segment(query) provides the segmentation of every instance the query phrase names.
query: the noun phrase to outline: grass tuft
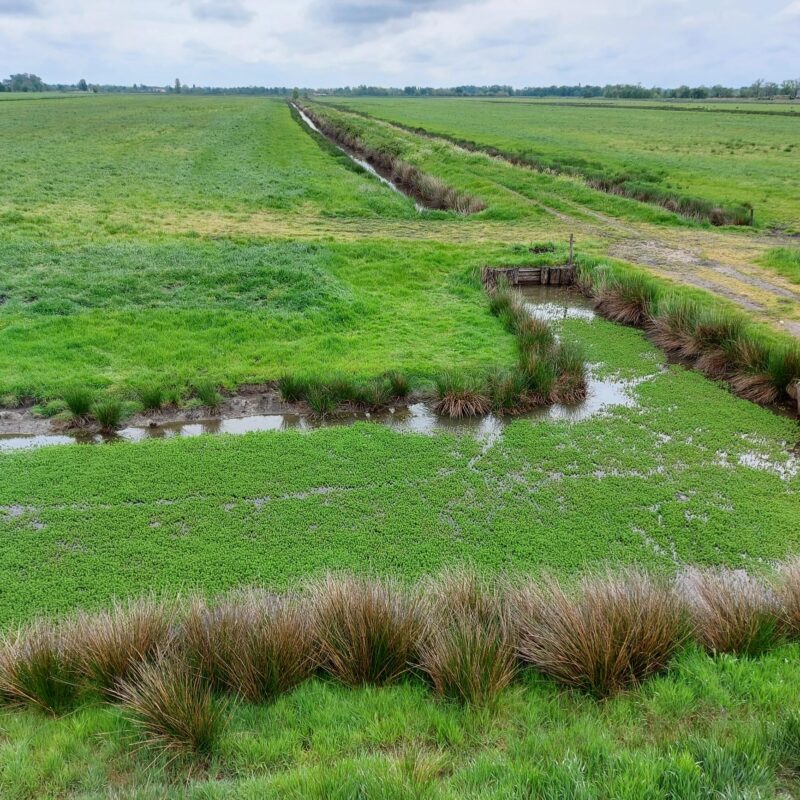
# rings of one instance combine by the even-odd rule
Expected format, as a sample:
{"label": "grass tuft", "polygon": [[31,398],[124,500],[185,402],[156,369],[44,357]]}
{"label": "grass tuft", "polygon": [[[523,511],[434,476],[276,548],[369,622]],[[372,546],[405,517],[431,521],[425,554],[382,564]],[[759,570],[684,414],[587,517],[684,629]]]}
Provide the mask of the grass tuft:
{"label": "grass tuft", "polygon": [[707,651],[713,654],[722,653],[753,656],[760,654],[775,644],[780,635],[780,610],[776,596],[764,582],[742,571],[720,568],[702,570],[690,569],[681,577],[681,588],[691,615],[693,629],[697,639]]}
{"label": "grass tuft", "polygon": [[430,624],[420,647],[420,665],[438,695],[450,700],[477,706],[493,706],[500,694],[513,680],[517,668],[512,620],[504,594],[497,586],[483,581],[473,571],[448,572],[429,584],[428,596]]}
{"label": "grass tuft", "polygon": [[93,391],[87,388],[78,386],[73,386],[64,391],[63,399],[72,415],[77,419],[85,418],[89,413],[94,402],[94,395]]}
{"label": "grass tuft", "polygon": [[387,579],[327,575],[324,579],[310,585],[308,592],[310,598],[315,635],[318,642],[321,664],[326,671],[345,684],[353,686],[368,684],[383,685],[394,681],[408,670],[415,656],[422,625],[418,597],[395,581]]}
{"label": "grass tuft", "polygon": [[72,708],[78,692],[74,660],[63,635],[56,624],[45,621],[40,621],[3,636],[0,640],[0,697],[11,703],[31,705],[56,716]]}
{"label": "grass tuft", "polygon": [[76,619],[69,632],[70,648],[74,652],[78,670],[84,678],[106,695],[112,694],[120,681],[127,679],[138,663],[155,658],[156,653],[165,649],[170,641],[175,609],[173,605],[151,598],[141,598],[115,603],[109,610],[92,614],[82,614]]}
{"label": "grass tuft", "polygon": [[478,379],[463,372],[451,370],[436,378],[435,382],[436,394],[436,402],[434,407],[436,412],[454,418],[459,418],[484,415],[490,411],[491,404],[484,388]]}
{"label": "grass tuft", "polygon": [[212,411],[218,410],[222,403],[223,399],[219,392],[215,383],[209,379],[200,379],[194,385],[194,391],[201,404]]}
{"label": "grass tuft", "polygon": [[97,402],[91,408],[92,414],[99,424],[102,431],[107,432],[112,432],[119,427],[123,416],[123,409],[120,401],[112,398]]}
{"label": "grass tuft", "polygon": [[205,759],[210,756],[219,739],[225,719],[224,707],[214,698],[210,684],[203,680],[201,674],[183,659],[161,655],[154,662],[139,662],[129,678],[118,686],[114,694],[131,715],[134,723],[142,733],[147,744],[176,756],[186,754]]}
{"label": "grass tuft", "polygon": [[177,649],[215,690],[233,692],[255,703],[271,701],[307,678],[315,666],[312,631],[307,608],[293,597],[282,597],[254,588],[233,592],[211,607],[202,599],[195,599],[190,605],[180,630]]}
{"label": "grass tuft", "polygon": [[136,395],[142,406],[145,411],[157,411],[164,405],[166,398],[166,393],[163,385],[155,382],[150,382],[139,385],[136,390]]}
{"label": "grass tuft", "polygon": [[514,607],[519,653],[523,660],[563,684],[579,688],[600,697],[605,697],[639,684],[654,673],[663,670],[686,639],[687,630],[685,609],[678,596],[666,582],[643,573],[630,570],[622,573],[585,578],[574,592],[567,591],[553,578],[527,584],[516,593]]}
{"label": "grass tuft", "polygon": [[308,390],[308,380],[294,375],[284,375],[277,380],[277,388],[280,395],[284,402],[291,403],[295,403],[303,400]]}

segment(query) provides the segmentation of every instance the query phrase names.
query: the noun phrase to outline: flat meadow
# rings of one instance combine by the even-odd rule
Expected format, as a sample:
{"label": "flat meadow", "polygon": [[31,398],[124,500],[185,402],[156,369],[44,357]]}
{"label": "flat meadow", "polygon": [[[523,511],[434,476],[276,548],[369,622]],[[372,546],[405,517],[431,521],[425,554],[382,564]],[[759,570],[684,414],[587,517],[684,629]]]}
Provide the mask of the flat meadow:
{"label": "flat meadow", "polygon": [[[313,429],[30,448],[0,454],[0,795],[10,798],[236,798],[794,797],[800,766],[797,632],[773,597],[774,566],[800,553],[798,428],[788,410],[761,407],[656,346],[651,331],[609,321],[576,298],[584,313],[551,318],[553,336],[584,354],[591,392],[612,385],[614,401],[578,419],[547,410],[507,419],[487,432],[403,433],[368,420]],[[443,373],[473,376],[516,367],[519,343],[479,281],[483,265],[564,264],[569,233],[578,232],[578,265],[587,273],[657,281],[666,297],[698,304],[747,334],[791,360],[793,242],[768,230],[797,220],[797,198],[790,192],[794,119],[758,114],[745,116],[459,100],[347,100],[355,115],[312,101],[370,143],[487,206],[473,215],[423,210],[361,169],[322,137],[310,134],[286,102],[256,97],[99,96],[0,102],[0,139],[9,143],[0,162],[0,397],[6,412],[42,413],[78,387],[134,410],[141,385],[158,385],[173,404],[213,417],[191,393],[200,380],[230,395],[243,385],[270,385],[289,374],[367,380],[400,370],[423,402]],[[508,621],[508,580],[547,586],[543,573],[575,590],[580,577],[646,570],[657,587],[694,568],[736,582],[749,572],[740,618],[724,621],[745,638],[723,645],[676,626],[663,660],[632,667],[606,695],[564,682],[515,649],[521,620]],[[245,694],[200,668],[186,679],[182,639],[195,612],[207,631],[223,620],[226,598],[257,585],[265,615],[285,613],[302,636],[262,660],[289,658],[312,627],[316,651],[275,691]],[[475,663],[503,658],[507,673],[471,676],[499,688],[487,702],[473,702],[444,685],[431,642],[447,627],[429,610],[391,677],[370,674],[400,646],[381,637],[419,586],[459,568],[506,589],[477,588],[459,613],[488,638]],[[384,119],[510,149],[527,149],[612,170],[643,169],[687,192],[716,201],[754,202],[759,228],[719,227],[592,188],[574,177],[535,171],[384,124]],[[354,636],[374,625],[363,678],[347,679],[319,619],[331,610],[312,595],[329,573],[386,582],[391,597],[367,602]],[[186,707],[208,723],[207,738],[183,749],[151,744],[142,690],[154,664],[184,678]],[[716,258],[731,252],[741,280],[714,285],[711,266],[667,272],[623,248],[644,240],[667,248],[703,247]],[[145,648],[134,639],[128,600],[186,603]],[[75,653],[73,619],[80,630],[106,632]],[[290,616],[311,581],[312,614]]]}
{"label": "flat meadow", "polygon": [[528,154],[578,168],[599,169],[609,174],[629,173],[682,194],[695,195],[720,205],[750,202],[760,225],[796,229],[795,164],[800,113],[792,106],[740,106],[716,105],[601,102],[555,102],[521,99],[334,98],[330,101],[383,119],[500,148],[516,155]]}

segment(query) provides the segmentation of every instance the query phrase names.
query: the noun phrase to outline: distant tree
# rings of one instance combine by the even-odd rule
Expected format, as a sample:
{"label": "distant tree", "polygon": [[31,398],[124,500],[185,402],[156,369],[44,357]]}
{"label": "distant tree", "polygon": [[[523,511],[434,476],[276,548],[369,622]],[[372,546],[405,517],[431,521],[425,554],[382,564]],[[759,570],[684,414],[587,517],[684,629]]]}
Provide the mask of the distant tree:
{"label": "distant tree", "polygon": [[84,92],[88,91],[88,87],[87,83],[85,79],[81,78],[78,83],[77,85],[77,89]]}
{"label": "distant tree", "polygon": [[293,100],[297,101],[299,98],[299,91],[297,87],[295,87],[292,92],[292,96]]}
{"label": "distant tree", "polygon": [[12,74],[8,82],[8,87],[10,91],[27,92],[40,92],[45,90],[46,86],[40,77],[36,75],[27,73],[21,73],[17,74]]}
{"label": "distant tree", "polygon": [[180,79],[176,77],[174,85],[174,91],[177,93],[181,93],[181,88],[182,90]]}
{"label": "distant tree", "polygon": [[800,90],[800,79],[795,79],[793,80],[784,80],[781,85],[781,94],[787,95],[791,99],[796,99]]}

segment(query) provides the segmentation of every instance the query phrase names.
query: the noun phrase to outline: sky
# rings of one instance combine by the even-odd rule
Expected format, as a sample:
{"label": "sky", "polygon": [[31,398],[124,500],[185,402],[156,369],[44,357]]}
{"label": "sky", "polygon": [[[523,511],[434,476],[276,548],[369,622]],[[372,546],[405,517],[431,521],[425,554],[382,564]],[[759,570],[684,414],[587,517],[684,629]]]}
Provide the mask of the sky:
{"label": "sky", "polygon": [[323,87],[350,85],[433,86],[508,84],[516,87],[557,84],[638,83],[663,86],[710,84],[747,85],[757,78],[777,81],[800,78],[800,0],[531,0],[160,0],[0,0],[0,75],[31,71],[51,83],[75,83],[82,77],[91,83],[167,85],[177,78],[186,84],[225,86],[248,85]]}

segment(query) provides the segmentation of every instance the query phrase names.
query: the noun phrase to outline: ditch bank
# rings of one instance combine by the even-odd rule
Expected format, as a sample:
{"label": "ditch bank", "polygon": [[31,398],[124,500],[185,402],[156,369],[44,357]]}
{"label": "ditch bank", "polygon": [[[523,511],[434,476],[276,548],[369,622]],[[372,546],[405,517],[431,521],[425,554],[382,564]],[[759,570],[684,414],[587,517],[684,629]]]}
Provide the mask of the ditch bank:
{"label": "ditch bank", "polygon": [[[578,402],[543,405],[520,414],[506,415],[491,413],[456,419],[436,411],[437,400],[429,393],[414,392],[383,409],[371,411],[350,407],[340,408],[337,412],[321,417],[314,414],[306,402],[286,403],[274,384],[241,386],[235,394],[222,397],[219,407],[213,411],[207,407],[183,408],[173,407],[151,412],[140,412],[128,418],[125,427],[112,433],[102,433],[97,426],[72,424],[35,416],[30,408],[0,411],[0,452],[64,444],[97,444],[113,442],[129,442],[222,433],[241,434],[258,431],[287,430],[311,431],[322,427],[347,426],[362,422],[384,425],[398,432],[424,434],[448,433],[474,436],[489,443],[497,439],[510,421],[521,419],[577,422],[618,406],[633,407],[637,405],[634,390],[638,385],[655,377],[657,373],[637,380],[624,380],[598,376],[602,365],[588,365],[585,396]],[[595,315],[590,302],[579,293],[564,287],[534,286],[523,291],[524,307],[531,316],[548,323],[570,318],[591,320]]]}
{"label": "ditch bank", "polygon": [[354,162],[394,190],[414,200],[418,210],[432,210],[449,211],[464,215],[477,213],[488,208],[482,200],[448,185],[440,179],[423,172],[418,168],[384,149],[373,147],[353,131],[329,117],[324,116],[305,106],[291,102],[291,107],[306,126],[315,133],[327,139]]}
{"label": "ditch bank", "polygon": [[[592,189],[638,202],[660,207],[672,213],[697,222],[707,222],[715,226],[755,226],[753,206],[748,202],[732,206],[719,205],[701,198],[683,195],[663,188],[653,181],[652,177],[630,173],[610,174],[565,162],[527,154],[519,154],[464,138],[394,121],[380,120],[390,126],[421,137],[447,142],[469,152],[482,153],[502,160],[514,166],[529,169],[543,174],[562,175],[579,179]],[[339,112],[373,120],[369,114],[336,104],[329,104]]]}

